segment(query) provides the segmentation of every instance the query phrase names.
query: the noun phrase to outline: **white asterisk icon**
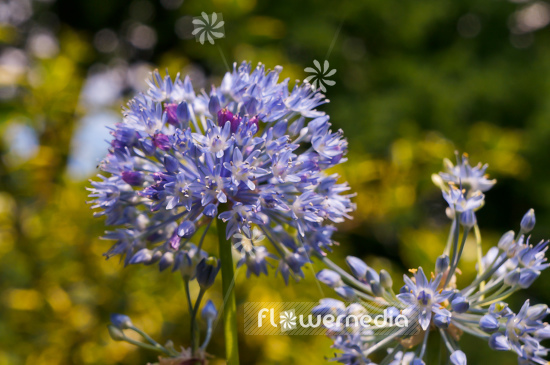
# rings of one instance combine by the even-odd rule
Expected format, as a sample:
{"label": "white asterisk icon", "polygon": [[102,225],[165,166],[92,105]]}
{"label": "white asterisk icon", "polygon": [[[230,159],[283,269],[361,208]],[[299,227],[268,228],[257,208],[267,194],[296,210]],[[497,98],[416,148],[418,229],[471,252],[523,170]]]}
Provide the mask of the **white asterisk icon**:
{"label": "white asterisk icon", "polygon": [[284,331],[288,331],[293,329],[296,328],[296,321],[297,317],[295,316],[295,312],[294,310],[290,310],[288,311],[284,311],[280,314],[280,318],[281,330]]}
{"label": "white asterisk icon", "polygon": [[313,89],[319,89],[326,93],[326,89],[325,85],[329,86],[333,86],[337,82],[327,79],[336,73],[336,69],[330,70],[329,63],[327,60],[324,61],[323,68],[317,59],[313,61],[315,68],[311,67],[307,67],[303,70],[308,73],[312,73],[312,75],[308,76],[304,81],[311,84]]}
{"label": "white asterisk icon", "polygon": [[215,39],[223,38],[225,36],[224,31],[224,22],[221,13],[212,13],[210,17],[204,12],[202,12],[202,17],[194,17],[192,22],[194,26],[194,29],[192,33],[195,36],[196,40],[202,44],[207,40],[213,45]]}

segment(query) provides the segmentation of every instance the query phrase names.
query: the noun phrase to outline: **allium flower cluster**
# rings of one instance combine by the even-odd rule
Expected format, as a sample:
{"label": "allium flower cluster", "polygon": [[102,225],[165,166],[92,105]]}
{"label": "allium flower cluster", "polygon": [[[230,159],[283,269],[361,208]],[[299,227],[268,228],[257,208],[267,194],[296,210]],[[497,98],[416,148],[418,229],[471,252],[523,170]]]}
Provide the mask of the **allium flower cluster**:
{"label": "allium flower cluster", "polygon": [[[393,292],[391,277],[383,269],[379,274],[358,258],[348,257],[347,262],[352,276],[325,257],[324,262],[331,268],[318,272],[318,280],[334,288],[339,295],[352,302],[348,307],[343,303],[336,305],[333,299],[322,299],[320,309],[329,302],[331,308],[346,313],[353,307],[355,312],[360,305],[363,311],[368,311],[358,301],[382,304],[409,318],[412,326],[417,326],[417,333],[394,328],[383,337],[368,335],[372,328],[364,328],[358,336],[356,331],[336,331],[329,327],[327,333],[334,339],[333,348],[338,350],[335,360],[345,364],[374,364],[371,356],[375,351],[384,350],[387,354],[381,364],[425,364],[428,336],[439,336],[445,344],[448,351],[449,362],[455,365],[466,365],[468,356],[460,349],[459,342],[463,334],[472,335],[487,341],[490,348],[499,351],[512,351],[516,353],[519,364],[547,364],[548,349],[540,343],[550,337],[550,325],[542,320],[548,313],[548,306],[544,304],[531,305],[528,299],[517,313],[513,312],[504,300],[514,293],[531,285],[549,265],[545,256],[549,241],[542,241],[535,245],[530,244],[530,237],[525,235],[534,228],[536,220],[532,209],[527,212],[521,220],[519,232],[508,231],[484,256],[480,245],[481,239],[474,212],[484,206],[484,196],[482,192],[491,188],[496,182],[485,177],[486,166],[469,167],[468,159],[465,155],[456,167],[446,160],[447,172],[434,175],[433,180],[442,190],[444,198],[449,205],[447,212],[452,221],[447,247],[437,260],[429,281],[422,268],[412,269],[413,277],[404,276],[404,284],[397,295]],[[460,288],[455,274],[469,233],[473,229],[478,246],[477,277],[470,283]]]}
{"label": "allium flower cluster", "polygon": [[[112,132],[113,138],[108,155],[98,166],[107,174],[92,182],[91,194],[93,207],[101,210],[95,214],[106,217],[106,225],[116,228],[104,237],[116,241],[106,256],[123,255],[126,264],[159,262],[161,269],[182,264],[181,256],[200,229],[204,227],[200,240],[194,240],[200,252],[205,234],[216,217],[227,223],[226,237],[242,250],[239,265],[246,265],[248,274],[266,273],[271,259],[278,260],[278,270],[287,282],[290,276],[297,279],[303,276],[302,268],[313,251],[321,255],[333,244],[331,236],[335,229],[332,224],[344,221],[354,209],[347,183],[337,183],[337,174],[328,174],[324,171],[344,161],[348,145],[340,130],[333,133],[328,115],[314,109],[328,100],[308,84],[297,85],[289,92],[288,79],[279,82],[281,66],[266,72],[262,64],[253,69],[245,62],[226,74],[220,86],[196,93],[189,77],[172,79],[155,72],[149,82],[149,90],[130,101],[124,111],[124,119]],[[257,238],[265,236],[269,251]]]}

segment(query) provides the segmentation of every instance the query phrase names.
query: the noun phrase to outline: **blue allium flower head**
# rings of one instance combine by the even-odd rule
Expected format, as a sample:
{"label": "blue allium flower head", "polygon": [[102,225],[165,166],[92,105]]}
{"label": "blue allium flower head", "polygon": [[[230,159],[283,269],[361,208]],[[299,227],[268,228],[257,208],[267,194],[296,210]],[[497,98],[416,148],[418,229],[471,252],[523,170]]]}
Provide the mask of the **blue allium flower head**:
{"label": "blue allium flower head", "polygon": [[[289,91],[289,79],[279,81],[281,66],[267,72],[262,64],[252,69],[251,64],[243,63],[226,74],[220,86],[207,91],[194,91],[189,77],[172,79],[154,72],[148,82],[149,90],[130,101],[124,111],[124,120],[113,129],[110,151],[99,167],[106,174],[91,182],[90,195],[96,216],[106,216],[106,225],[115,228],[104,236],[116,242],[105,256],[121,255],[127,264],[158,262],[162,270],[177,263],[177,252],[188,249],[191,241],[201,247],[202,241],[194,240],[198,233],[208,229],[213,220],[220,219],[227,223],[226,237],[252,237],[255,228],[265,235],[267,244],[251,240],[254,247],[241,251],[240,265],[246,265],[248,274],[267,274],[269,267],[276,267],[286,281],[290,276],[297,280],[303,276],[302,267],[309,261],[312,253],[324,256],[334,242],[331,237],[335,229],[333,224],[343,222],[355,208],[347,183],[338,183],[338,174],[327,175],[326,170],[346,160],[347,142],[340,131],[332,132],[328,115],[315,109],[328,101],[308,84],[298,84]],[[241,239],[232,239],[232,243],[239,246]]]}
{"label": "blue allium flower head", "polygon": [[[327,258],[322,259],[332,271],[321,272],[318,279],[333,288],[335,292],[347,299],[355,301],[348,308],[353,307],[353,313],[360,313],[358,300],[366,301],[366,308],[373,306],[378,312],[385,306],[384,315],[395,320],[382,323],[381,331],[348,328],[346,324],[337,330],[324,325],[333,341],[333,347],[339,351],[333,360],[350,365],[371,363],[369,355],[379,352],[386,354],[381,363],[390,365],[423,364],[430,345],[431,333],[437,332],[450,354],[449,362],[455,365],[467,365],[467,356],[458,346],[462,335],[472,335],[487,342],[492,350],[515,352],[519,364],[548,364],[546,358],[550,350],[543,345],[543,341],[550,338],[550,325],[544,320],[548,313],[548,307],[545,303],[531,306],[528,299],[517,314],[503,300],[515,292],[528,287],[550,266],[545,257],[549,244],[546,240],[533,245],[527,235],[535,226],[534,210],[529,210],[522,220],[520,232],[516,235],[513,231],[508,231],[484,255],[481,236],[476,216],[485,203],[483,192],[488,190],[496,183],[485,175],[486,166],[470,167],[466,154],[456,166],[446,160],[446,172],[432,175],[433,182],[440,187],[448,206],[445,212],[452,222],[443,253],[435,262],[435,273],[430,273],[429,281],[422,268],[409,270],[415,277],[404,276],[404,284],[396,296],[391,288],[390,274],[382,270],[379,276],[360,259],[351,257],[346,260],[352,275],[348,274]],[[466,277],[459,278],[460,271],[459,264],[470,234],[475,235],[477,250],[476,277],[468,284],[464,283]],[[408,320],[404,329],[399,326],[399,319],[404,316]],[[331,307],[326,298],[319,307]],[[399,349],[415,347],[415,351],[404,352]],[[387,313],[393,307],[392,314]]]}

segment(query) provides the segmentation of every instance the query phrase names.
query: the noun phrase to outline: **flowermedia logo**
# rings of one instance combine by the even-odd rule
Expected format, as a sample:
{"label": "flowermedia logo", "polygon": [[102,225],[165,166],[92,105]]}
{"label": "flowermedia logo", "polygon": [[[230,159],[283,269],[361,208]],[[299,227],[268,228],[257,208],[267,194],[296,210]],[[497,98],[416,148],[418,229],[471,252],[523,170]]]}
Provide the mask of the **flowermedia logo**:
{"label": "flowermedia logo", "polygon": [[365,335],[379,335],[388,334],[398,331],[404,336],[416,334],[418,330],[416,316],[406,317],[397,308],[386,303],[382,305],[365,304],[356,306],[357,310],[353,312],[345,311],[340,311],[336,308],[331,308],[320,310],[316,302],[280,302],[262,303],[254,302],[245,304],[245,335],[324,335],[328,331],[335,333],[359,333]]}
{"label": "flowermedia logo", "polygon": [[210,16],[203,11],[201,17],[194,17],[192,22],[194,27],[193,33],[191,34],[195,36],[196,40],[202,44],[204,44],[206,40],[213,45],[215,41],[213,40],[225,37],[224,24],[223,18],[221,13],[212,13]]}

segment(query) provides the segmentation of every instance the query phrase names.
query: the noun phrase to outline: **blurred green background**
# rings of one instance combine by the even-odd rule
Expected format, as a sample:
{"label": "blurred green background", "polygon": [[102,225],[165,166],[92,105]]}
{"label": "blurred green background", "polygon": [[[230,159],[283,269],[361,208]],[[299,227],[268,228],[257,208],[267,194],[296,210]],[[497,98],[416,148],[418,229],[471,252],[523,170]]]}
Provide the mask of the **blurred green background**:
{"label": "blurred green background", "polygon": [[[123,269],[117,260],[105,261],[101,255],[111,244],[98,238],[104,230],[102,219],[94,219],[86,201],[87,180],[97,173],[95,166],[107,149],[108,129],[120,119],[120,108],[135,91],[144,89],[144,79],[152,68],[190,74],[196,88],[218,83],[226,70],[224,59],[284,66],[283,77],[305,79],[304,68],[326,59],[337,72],[326,94],[332,103],[320,107],[330,114],[334,127],[343,129],[350,142],[349,160],[337,170],[358,194],[356,219],[341,225],[333,260],[341,264],[348,253],[361,257],[377,269],[385,268],[394,273],[396,284],[409,267],[431,267],[435,258],[442,252],[449,224],[440,192],[431,184],[430,175],[440,170],[442,157],[453,158],[454,149],[469,152],[473,163],[489,162],[489,173],[500,181],[487,195],[487,204],[478,215],[486,249],[506,230],[517,229],[522,215],[531,207],[536,208],[538,224],[533,239],[550,238],[550,51],[550,4],[544,1],[364,0],[360,1],[190,0],[1,0],[0,13],[0,364],[145,364],[156,356],[110,339],[106,329],[109,312],[130,314],[136,324],[163,342],[172,338],[177,346],[188,344],[186,307],[180,277],[142,266]],[[240,336],[242,363],[277,364],[325,363],[324,357],[332,354],[330,339],[320,336]],[[322,297],[310,271],[301,283],[285,286],[281,278],[246,278],[242,270],[237,280],[237,301],[315,301]],[[203,13],[222,12],[226,36],[214,45],[197,43],[192,34],[192,18]],[[488,363],[516,364],[514,354],[497,354],[465,335],[462,342],[471,364]],[[533,302],[550,302],[548,275],[544,273],[530,290],[511,301],[514,310],[529,296]],[[475,255],[471,244],[464,254],[461,282],[472,278]],[[218,327],[209,352],[223,356],[223,337]],[[325,287],[323,296],[336,296]]]}

